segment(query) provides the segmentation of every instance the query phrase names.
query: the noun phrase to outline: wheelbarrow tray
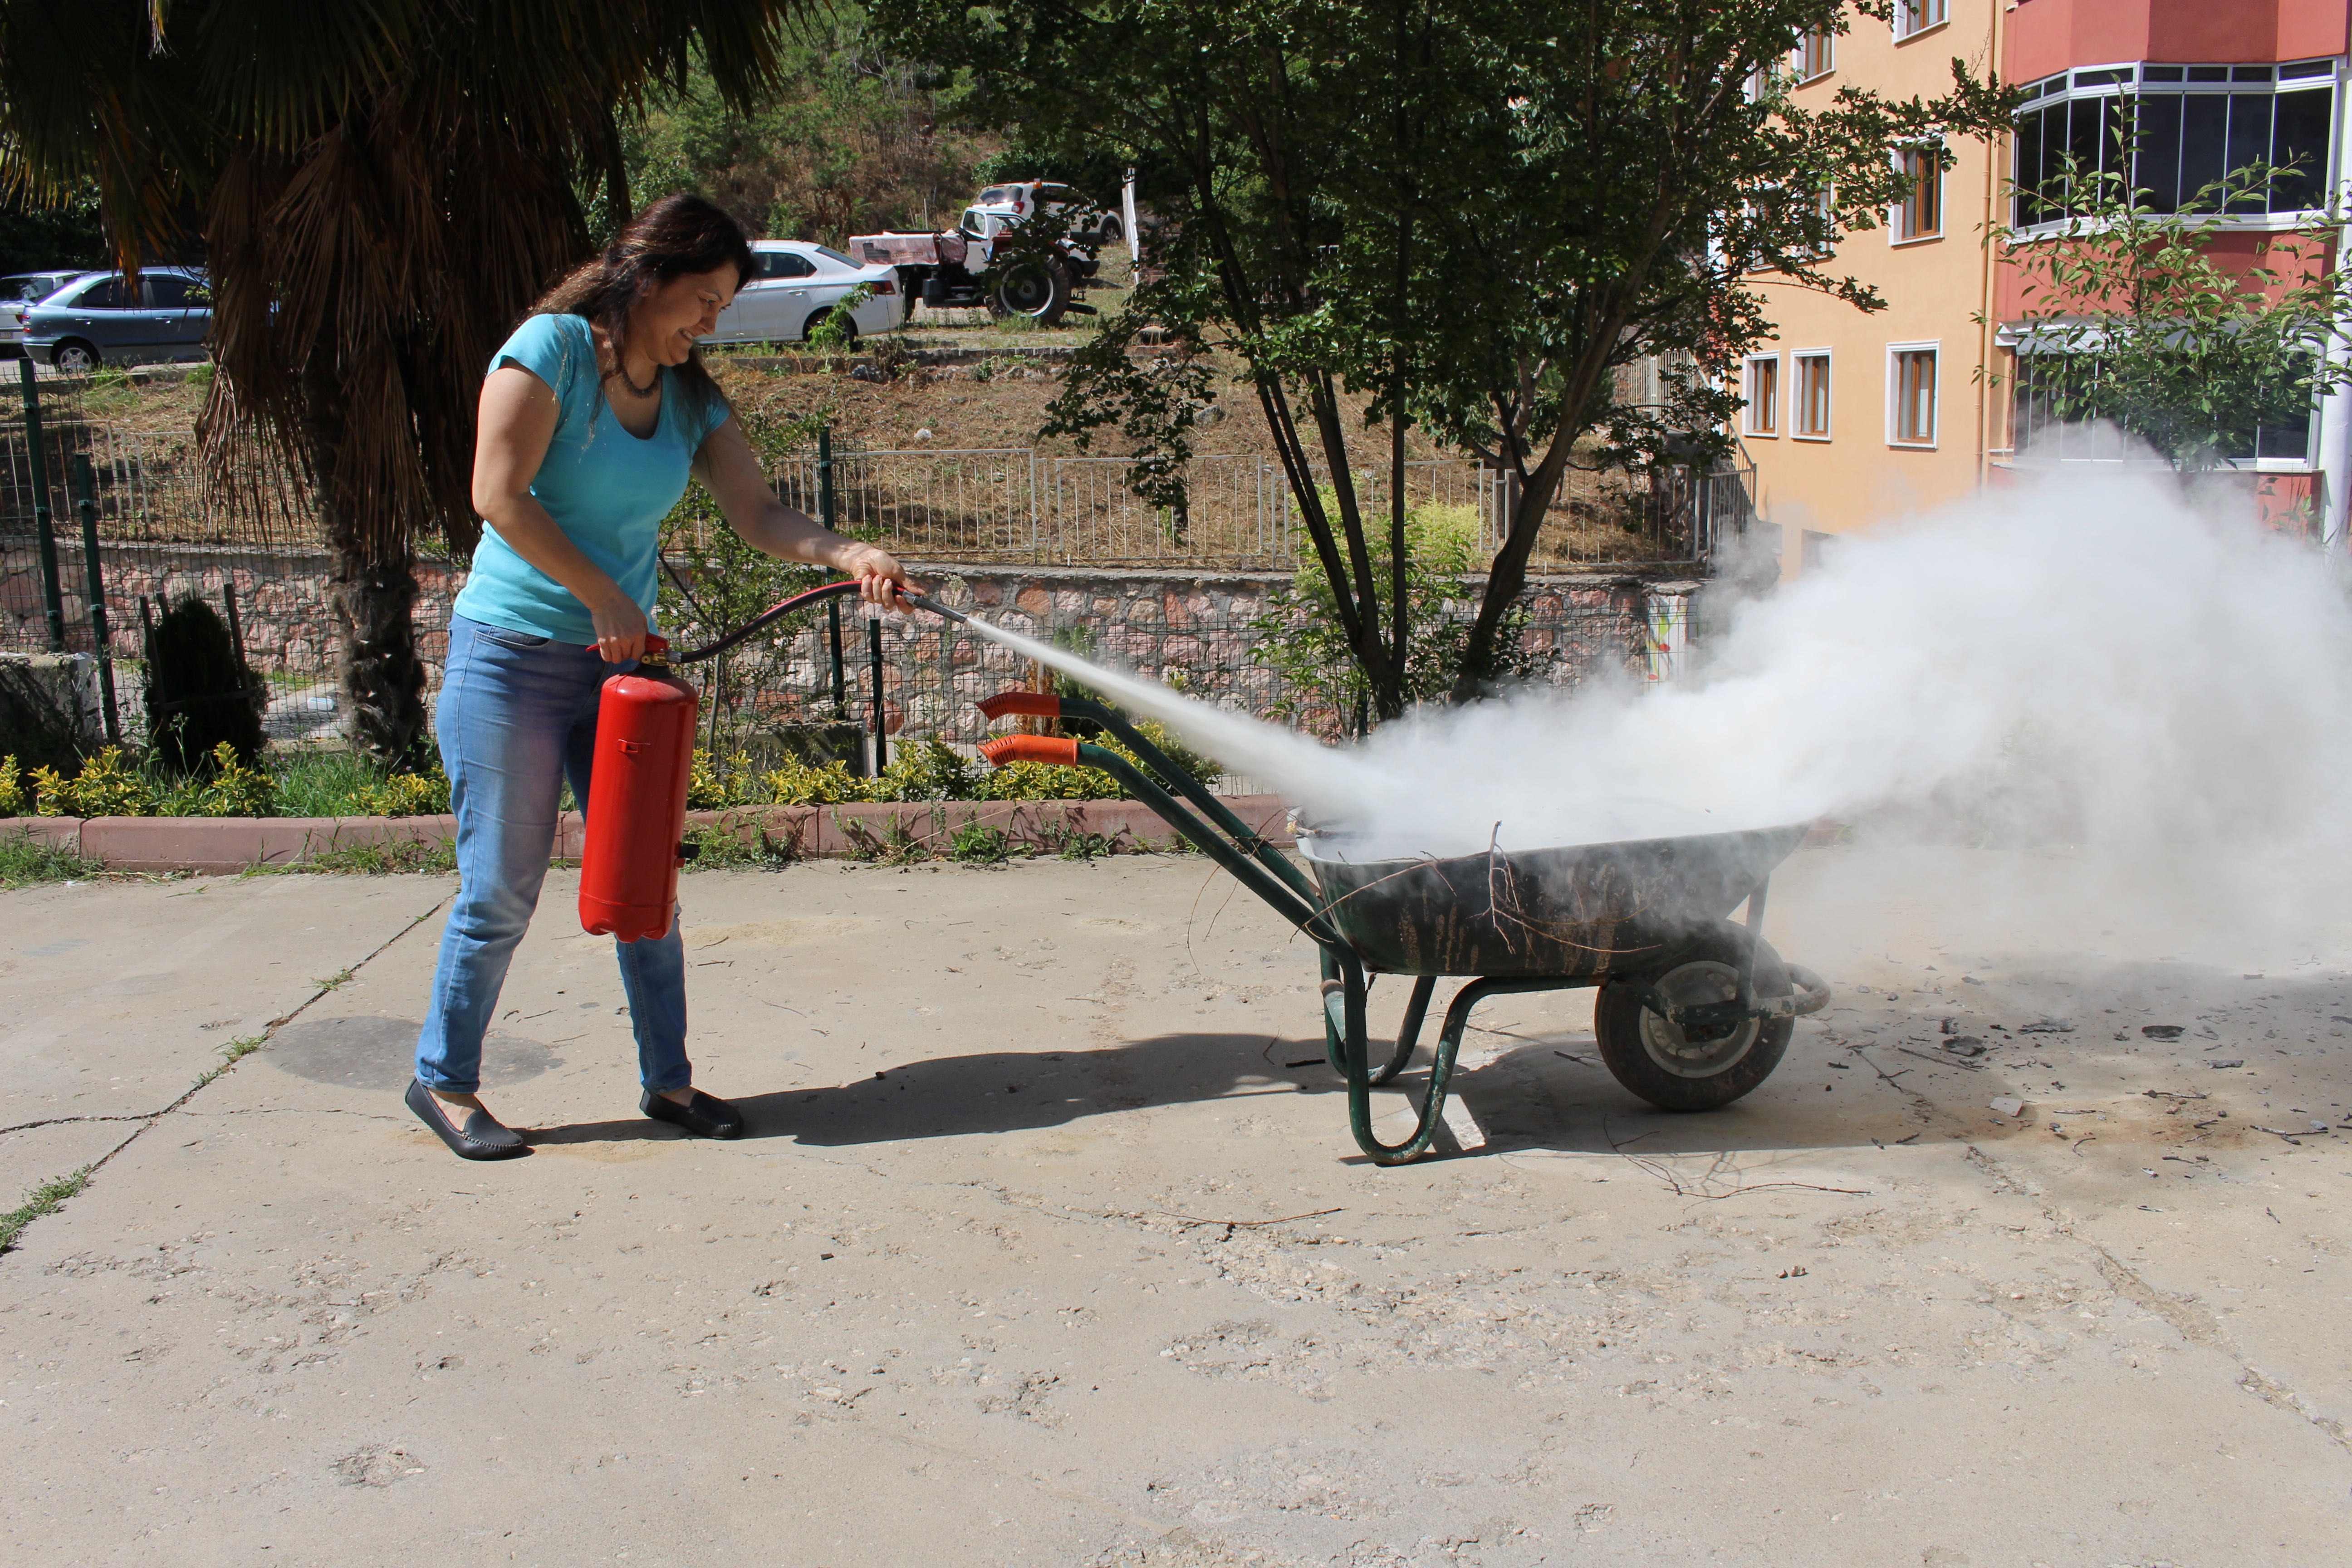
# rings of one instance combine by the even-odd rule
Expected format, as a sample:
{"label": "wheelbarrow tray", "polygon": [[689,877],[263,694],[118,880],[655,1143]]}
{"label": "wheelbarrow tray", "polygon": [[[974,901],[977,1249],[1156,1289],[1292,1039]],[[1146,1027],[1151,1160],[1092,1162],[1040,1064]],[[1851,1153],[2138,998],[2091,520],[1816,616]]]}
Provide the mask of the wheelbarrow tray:
{"label": "wheelbarrow tray", "polygon": [[1728,916],[1803,839],[1810,825],[1799,824],[1738,832],[1475,854],[1445,858],[1356,860],[1348,852],[1359,835],[1302,827],[1296,839],[1321,892],[1322,914],[1370,970],[1404,974],[1530,978],[1590,977],[1638,969],[1671,955],[1692,933]]}

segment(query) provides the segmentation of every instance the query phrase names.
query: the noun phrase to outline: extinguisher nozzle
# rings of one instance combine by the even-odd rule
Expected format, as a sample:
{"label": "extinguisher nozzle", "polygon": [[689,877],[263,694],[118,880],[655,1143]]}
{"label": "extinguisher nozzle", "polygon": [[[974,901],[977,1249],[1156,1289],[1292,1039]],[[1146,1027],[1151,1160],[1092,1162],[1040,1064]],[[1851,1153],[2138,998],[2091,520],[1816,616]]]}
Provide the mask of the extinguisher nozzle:
{"label": "extinguisher nozzle", "polygon": [[967,623],[971,619],[968,615],[945,605],[925,595],[911,594],[903,594],[899,595],[904,602],[914,607],[932,613],[956,623]]}

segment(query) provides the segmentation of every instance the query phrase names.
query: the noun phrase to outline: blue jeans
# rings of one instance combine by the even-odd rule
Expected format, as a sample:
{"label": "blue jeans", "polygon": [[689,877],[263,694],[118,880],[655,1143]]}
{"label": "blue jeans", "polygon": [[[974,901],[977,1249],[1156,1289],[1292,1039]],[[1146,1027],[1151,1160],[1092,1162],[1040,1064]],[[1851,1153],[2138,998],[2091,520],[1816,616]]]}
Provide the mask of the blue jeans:
{"label": "blue jeans", "polygon": [[[456,852],[461,885],[442,938],[429,1006],[416,1048],[416,1075],[426,1086],[456,1094],[478,1091],[482,1046],[513,953],[530,921],[548,868],[558,826],[561,783],[568,777],[576,801],[586,803],[602,682],[612,672],[594,650],[453,616],[435,726],[457,819]],[[688,1087],[682,940],[676,917],[664,938],[616,943],[620,972],[637,1045],[642,1083],[655,1091]]]}

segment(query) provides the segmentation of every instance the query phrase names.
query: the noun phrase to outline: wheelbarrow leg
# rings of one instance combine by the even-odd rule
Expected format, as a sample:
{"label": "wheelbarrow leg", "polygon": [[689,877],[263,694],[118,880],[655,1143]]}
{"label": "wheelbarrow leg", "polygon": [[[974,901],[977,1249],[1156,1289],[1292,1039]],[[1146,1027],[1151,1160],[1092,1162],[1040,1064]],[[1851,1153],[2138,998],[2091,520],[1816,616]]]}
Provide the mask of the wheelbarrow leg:
{"label": "wheelbarrow leg", "polygon": [[[1448,1005],[1435,1048],[1427,1086],[1412,1136],[1394,1145],[1381,1143],[1372,1131],[1369,1090],[1377,1081],[1369,1071],[1369,1051],[1364,1031],[1364,993],[1362,971],[1350,958],[1341,959],[1351,1130],[1360,1149],[1378,1165],[1402,1164],[1426,1153],[1442,1121],[1446,1095],[1468,1017],[1477,1004],[1491,995],[1570,989],[1590,983],[1584,979],[1532,979],[1481,978],[1465,984]],[[1434,977],[1423,977],[1415,985],[1414,1003],[1408,1015],[1411,1036],[1417,1036]],[[1411,1047],[1405,1047],[1387,1072],[1392,1074]]]}
{"label": "wheelbarrow leg", "polygon": [[[1415,1050],[1437,977],[1422,975],[1415,980],[1390,1061],[1369,1079],[1375,1087],[1391,1081],[1405,1066]],[[1327,1059],[1335,1072],[1346,1074],[1344,1005],[1332,1005],[1341,984],[1337,977],[1335,962],[1327,952],[1323,956],[1326,1006]],[[1368,975],[1365,984],[1368,997],[1370,979]]]}
{"label": "wheelbarrow leg", "polygon": [[1375,1086],[1386,1084],[1406,1067],[1417,1045],[1436,981],[1433,974],[1416,978],[1396,1040],[1393,1055],[1385,1068],[1371,1077],[1370,1082]]}

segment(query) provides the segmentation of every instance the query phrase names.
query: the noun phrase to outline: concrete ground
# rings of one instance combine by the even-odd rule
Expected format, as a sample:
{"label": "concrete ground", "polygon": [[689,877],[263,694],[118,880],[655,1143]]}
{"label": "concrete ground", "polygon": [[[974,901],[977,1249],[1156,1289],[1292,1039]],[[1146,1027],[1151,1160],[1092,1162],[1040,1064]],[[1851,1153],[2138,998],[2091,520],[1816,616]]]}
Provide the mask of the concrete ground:
{"label": "concrete ground", "polygon": [[[536,1147],[503,1165],[457,1162],[399,1104],[449,880],[280,877],[47,888],[0,896],[11,931],[1,969],[0,1175],[14,1192],[114,1152],[83,1191],[0,1258],[0,1552],[19,1563],[1032,1565],[1418,1564],[2305,1564],[2345,1560],[2351,1533],[2352,1152],[2338,1149],[2352,948],[2336,935],[2266,973],[2136,929],[2088,929],[2031,900],[1985,931],[1961,917],[1992,858],[1943,852],[1865,897],[1850,851],[1813,849],[1781,874],[1767,929],[1839,988],[1763,1089],[1722,1113],[1652,1113],[1597,1066],[1585,994],[1500,998],[1481,1011],[1459,1084],[1486,1146],[1399,1170],[1361,1162],[1320,1049],[1311,951],[1198,858],[694,876],[685,884],[699,1080],[748,1109],[754,1135],[716,1145],[642,1119],[612,959],[570,919],[572,881],[558,875],[507,989],[486,1096]],[[184,1100],[230,1039],[269,1041]],[[2016,888],[2066,868],[2020,860],[2000,867]]]}

